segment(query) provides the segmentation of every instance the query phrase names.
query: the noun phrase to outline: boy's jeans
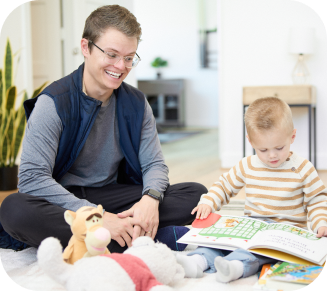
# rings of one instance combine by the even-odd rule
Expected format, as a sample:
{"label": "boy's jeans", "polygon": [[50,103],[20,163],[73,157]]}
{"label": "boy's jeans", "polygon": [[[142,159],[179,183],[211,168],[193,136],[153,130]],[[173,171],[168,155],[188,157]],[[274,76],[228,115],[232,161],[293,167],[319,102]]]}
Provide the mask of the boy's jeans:
{"label": "boy's jeans", "polygon": [[[236,260],[242,261],[244,270],[242,277],[244,278],[256,274],[263,265],[271,263],[273,264],[278,262],[277,260],[263,256],[251,253],[249,251],[241,249],[237,249],[234,251],[223,250],[210,248],[206,247],[198,247],[197,249],[186,255],[191,256],[195,254],[203,255],[206,259],[208,263],[209,268],[204,272],[209,273],[213,273],[217,271],[214,265],[214,261],[217,256],[225,257],[224,258],[229,261]],[[268,223],[275,223],[275,221],[268,219],[261,219]]]}
{"label": "boy's jeans", "polygon": [[245,278],[257,273],[262,266],[262,265],[270,263],[276,263],[277,260],[248,252],[248,251],[241,249],[237,249],[234,251],[223,250],[210,248],[206,247],[198,247],[197,249],[186,255],[191,256],[195,254],[203,255],[206,259],[208,263],[209,268],[204,272],[209,273],[213,273],[217,271],[214,265],[214,261],[217,256],[225,257],[224,258],[229,261],[236,260],[242,261],[244,267],[244,271],[242,277]]}

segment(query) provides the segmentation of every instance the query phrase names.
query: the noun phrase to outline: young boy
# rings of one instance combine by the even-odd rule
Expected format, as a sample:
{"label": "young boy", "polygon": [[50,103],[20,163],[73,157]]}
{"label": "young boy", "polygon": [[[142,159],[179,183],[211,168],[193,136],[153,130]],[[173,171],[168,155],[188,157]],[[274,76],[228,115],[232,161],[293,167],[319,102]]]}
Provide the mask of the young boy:
{"label": "young boy", "polygon": [[[227,173],[223,174],[219,179],[209,190],[208,194],[203,194],[197,207],[192,210],[192,214],[197,213],[196,218],[205,219],[210,213],[221,209],[221,206],[229,203],[231,197],[235,196],[245,185],[246,196],[244,214],[251,217],[268,221],[287,223],[303,228],[307,228],[307,221],[309,221],[311,229],[317,233],[317,237],[327,236],[327,190],[312,164],[307,160],[290,151],[290,145],[294,142],[296,131],[293,126],[291,108],[283,101],[275,97],[259,98],[250,105],[245,115],[245,122],[248,134],[247,138],[256,152],[256,155],[245,157]],[[186,277],[201,277],[204,271],[211,273],[216,272],[216,279],[220,282],[228,282],[257,273],[263,264],[274,262],[276,260],[253,254],[244,250],[238,249],[232,252],[223,250],[200,247],[186,256],[177,254],[177,261],[184,266]]]}

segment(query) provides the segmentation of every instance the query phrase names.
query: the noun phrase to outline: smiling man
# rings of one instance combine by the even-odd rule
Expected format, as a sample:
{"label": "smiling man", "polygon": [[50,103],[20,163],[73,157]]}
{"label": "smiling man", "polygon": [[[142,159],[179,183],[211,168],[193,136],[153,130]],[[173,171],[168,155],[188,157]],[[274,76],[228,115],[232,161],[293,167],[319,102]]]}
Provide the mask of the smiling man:
{"label": "smiling man", "polygon": [[23,145],[19,175],[19,193],[12,194],[3,201],[0,211],[0,220],[5,230],[14,238],[31,246],[37,247],[45,237],[54,236],[59,238],[62,245],[66,246],[71,235],[69,225],[64,222],[64,211],[68,209],[74,211],[83,206],[96,206],[100,203],[104,209],[104,225],[111,233],[112,241],[109,246],[110,252],[122,252],[136,237],[145,235],[154,238],[161,228],[172,225],[184,225],[190,223],[195,217],[189,213],[197,205],[200,195],[208,191],[203,185],[195,183],[183,183],[169,186],[168,171],[162,153],[151,108],[142,92],[123,82],[127,75],[141,60],[136,51],[140,40],[141,28],[134,15],[124,8],[117,5],[99,7],[87,18],[81,42],[81,47],[85,62],[73,73],[51,84],[36,98],[25,102],[26,115],[28,120]]}

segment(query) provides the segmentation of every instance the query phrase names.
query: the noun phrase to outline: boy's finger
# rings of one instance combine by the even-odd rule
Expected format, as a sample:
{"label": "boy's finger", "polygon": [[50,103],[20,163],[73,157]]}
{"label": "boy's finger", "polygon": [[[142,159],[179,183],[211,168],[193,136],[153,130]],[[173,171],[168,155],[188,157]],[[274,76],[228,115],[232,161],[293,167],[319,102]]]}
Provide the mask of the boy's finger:
{"label": "boy's finger", "polygon": [[322,236],[324,232],[325,231],[321,231],[319,228],[318,231],[318,232],[316,236],[317,237],[319,238],[322,237]]}
{"label": "boy's finger", "polygon": [[195,207],[192,211],[191,213],[192,215],[197,211],[198,207]]}

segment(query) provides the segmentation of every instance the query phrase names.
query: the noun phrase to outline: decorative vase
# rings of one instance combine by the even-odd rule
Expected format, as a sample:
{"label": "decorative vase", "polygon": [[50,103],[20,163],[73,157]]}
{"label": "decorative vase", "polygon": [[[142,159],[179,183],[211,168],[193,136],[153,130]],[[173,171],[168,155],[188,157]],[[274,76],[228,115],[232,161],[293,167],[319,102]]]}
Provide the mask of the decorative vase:
{"label": "decorative vase", "polygon": [[17,189],[18,181],[18,167],[19,166],[15,165],[12,167],[1,167],[0,170],[0,191],[8,191]]}

